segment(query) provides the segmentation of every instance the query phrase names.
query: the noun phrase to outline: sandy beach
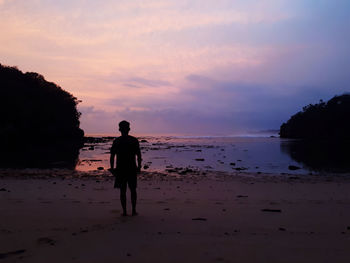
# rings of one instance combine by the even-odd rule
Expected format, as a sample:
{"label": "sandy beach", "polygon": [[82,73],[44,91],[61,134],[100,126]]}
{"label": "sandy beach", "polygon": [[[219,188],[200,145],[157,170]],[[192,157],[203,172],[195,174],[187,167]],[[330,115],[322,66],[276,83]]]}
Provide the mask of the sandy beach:
{"label": "sandy beach", "polygon": [[5,262],[267,262],[350,262],[350,178],[346,176],[300,176],[290,175],[217,173],[197,175],[186,174],[182,176],[174,174],[141,173],[138,184],[138,216],[122,217],[119,199],[119,191],[113,188],[112,178],[104,171],[85,173],[60,170],[2,170],[0,180],[0,261]]}

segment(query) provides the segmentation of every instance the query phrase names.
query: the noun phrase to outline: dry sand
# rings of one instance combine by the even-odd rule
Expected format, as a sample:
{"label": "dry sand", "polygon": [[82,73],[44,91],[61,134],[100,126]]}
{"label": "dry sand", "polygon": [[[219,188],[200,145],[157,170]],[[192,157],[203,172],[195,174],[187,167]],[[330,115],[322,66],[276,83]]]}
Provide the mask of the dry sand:
{"label": "dry sand", "polygon": [[139,215],[135,217],[121,217],[118,190],[113,189],[112,179],[102,172],[93,177],[89,174],[53,171],[23,171],[5,170],[0,173],[0,262],[7,262],[269,262],[350,262],[350,176],[283,176],[215,173],[199,176],[185,175],[181,177],[157,174],[145,173],[140,177],[138,189],[139,199],[138,205]]}

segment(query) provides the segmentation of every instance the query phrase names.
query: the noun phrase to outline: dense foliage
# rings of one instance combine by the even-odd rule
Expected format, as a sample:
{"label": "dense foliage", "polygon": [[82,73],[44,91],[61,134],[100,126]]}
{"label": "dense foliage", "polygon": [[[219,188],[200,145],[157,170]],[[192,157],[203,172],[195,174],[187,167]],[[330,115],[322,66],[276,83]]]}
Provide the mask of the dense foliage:
{"label": "dense foliage", "polygon": [[37,73],[30,72],[24,73],[14,67],[4,66],[0,64],[0,97],[1,101],[0,106],[0,137],[3,143],[0,149],[0,166],[17,166],[34,167],[49,166],[69,161],[72,167],[74,160],[71,159],[76,157],[83,140],[84,133],[79,127],[80,123],[79,120],[80,114],[76,108],[78,101],[73,95],[65,91],[54,83],[46,81],[43,76]]}
{"label": "dense foliage", "polygon": [[280,136],[284,138],[320,139],[325,139],[346,140],[350,139],[350,94],[345,94],[343,95],[334,97],[326,103],[321,100],[318,104],[313,104],[303,107],[303,110],[292,116],[287,122],[282,124],[280,128]]}

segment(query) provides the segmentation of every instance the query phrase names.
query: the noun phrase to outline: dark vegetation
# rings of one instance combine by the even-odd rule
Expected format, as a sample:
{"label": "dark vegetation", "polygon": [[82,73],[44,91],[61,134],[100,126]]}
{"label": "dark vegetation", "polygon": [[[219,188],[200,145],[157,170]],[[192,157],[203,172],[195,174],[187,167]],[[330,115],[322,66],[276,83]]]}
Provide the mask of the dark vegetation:
{"label": "dark vegetation", "polygon": [[4,66],[0,64],[0,97],[1,101],[0,106],[0,137],[2,141],[0,149],[0,167],[67,167],[74,168],[77,160],[80,148],[82,147],[84,134],[83,130],[79,128],[80,123],[79,120],[80,115],[76,107],[79,101],[71,94],[62,89],[54,83],[46,81],[42,75],[32,72],[23,73],[15,67]]}
{"label": "dark vegetation", "polygon": [[280,137],[285,138],[312,139],[350,140],[350,94],[345,94],[343,95],[334,97],[326,103],[321,100],[319,104],[313,104],[303,107],[303,110],[292,116],[287,122],[282,124],[280,128]]}
{"label": "dark vegetation", "polygon": [[349,152],[350,146],[350,94],[345,94],[340,96],[335,96],[326,103],[321,100],[319,104],[311,104],[304,107],[302,111],[292,116],[287,122],[282,124],[280,128],[280,137],[285,138],[302,139],[280,144],[282,151],[288,153],[294,160],[315,171],[340,172],[350,172],[350,156]]}

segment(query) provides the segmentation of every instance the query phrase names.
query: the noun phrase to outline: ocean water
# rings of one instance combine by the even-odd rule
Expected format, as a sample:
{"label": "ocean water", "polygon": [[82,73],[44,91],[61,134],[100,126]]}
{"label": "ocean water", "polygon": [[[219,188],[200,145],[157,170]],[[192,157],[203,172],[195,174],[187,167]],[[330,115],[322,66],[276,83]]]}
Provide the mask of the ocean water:
{"label": "ocean water", "polygon": [[[185,168],[197,170],[248,172],[256,172],[276,174],[286,173],[293,174],[302,174],[332,172],[337,172],[346,173],[350,171],[350,157],[348,147],[343,144],[341,146],[333,144],[311,143],[295,140],[283,139],[276,137],[174,137],[176,136],[164,137],[139,137],[142,155],[144,169],[148,171],[155,171],[162,172],[176,168]],[[96,141],[92,141],[88,143],[80,150],[79,161],[76,169],[80,171],[86,171],[109,168],[109,151],[112,144],[113,138],[109,137],[95,137]],[[295,170],[291,170],[290,166],[299,167]]]}

